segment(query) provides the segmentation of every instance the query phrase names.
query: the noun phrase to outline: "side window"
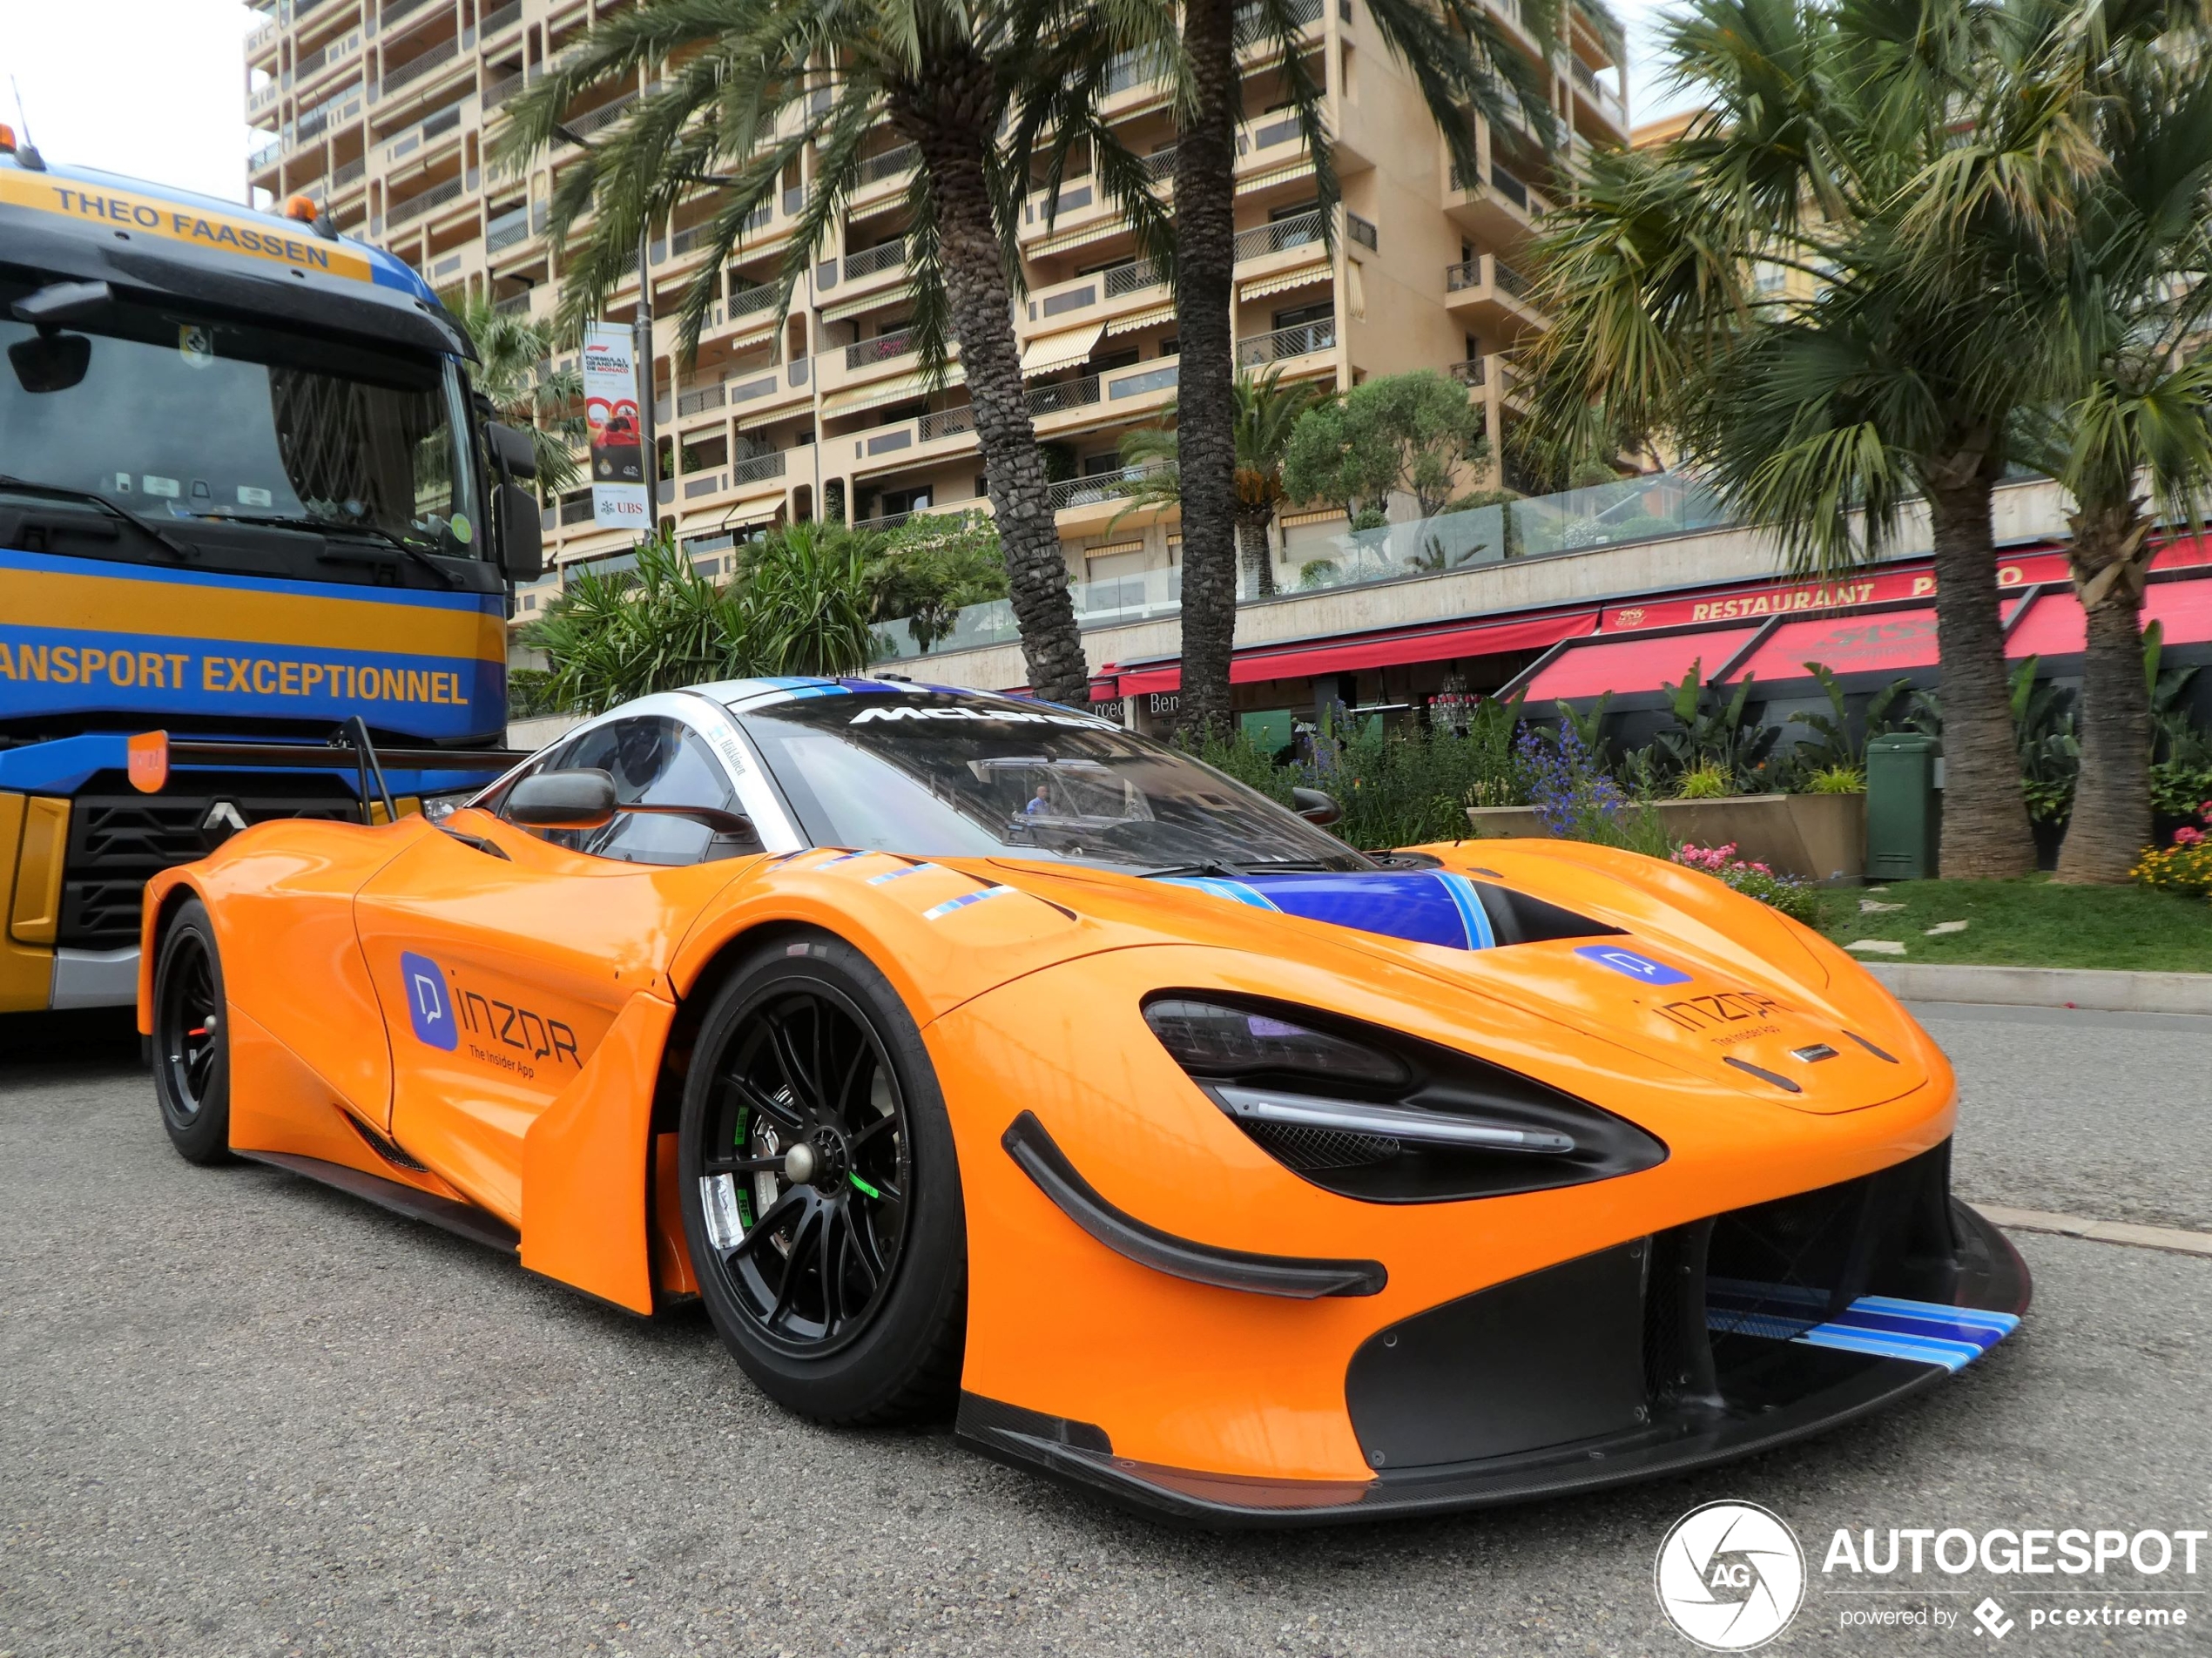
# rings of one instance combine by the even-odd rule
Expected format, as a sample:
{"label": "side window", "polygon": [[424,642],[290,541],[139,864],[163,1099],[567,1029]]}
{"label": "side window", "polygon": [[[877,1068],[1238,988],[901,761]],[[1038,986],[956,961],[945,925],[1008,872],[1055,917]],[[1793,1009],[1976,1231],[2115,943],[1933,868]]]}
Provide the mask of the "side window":
{"label": "side window", "polygon": [[[580,734],[548,756],[543,770],[600,769],[611,774],[619,800],[627,803],[739,810],[722,767],[698,736],[679,720],[664,717],[638,717],[615,721]],[[541,832],[547,840],[583,853],[625,861],[658,865],[682,865],[758,850],[757,842],[742,841],[687,819],[646,813],[619,813],[611,822],[594,830]]]}

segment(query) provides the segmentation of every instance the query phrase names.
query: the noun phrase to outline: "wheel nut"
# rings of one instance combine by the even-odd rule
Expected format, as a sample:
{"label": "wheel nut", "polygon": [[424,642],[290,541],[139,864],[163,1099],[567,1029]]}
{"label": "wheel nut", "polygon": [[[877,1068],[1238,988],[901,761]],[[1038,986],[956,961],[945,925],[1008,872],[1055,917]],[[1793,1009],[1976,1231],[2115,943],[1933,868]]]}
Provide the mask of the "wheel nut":
{"label": "wheel nut", "polygon": [[792,1146],[786,1155],[784,1170],[786,1180],[796,1186],[812,1183],[817,1170],[817,1156],[813,1147],[803,1142]]}

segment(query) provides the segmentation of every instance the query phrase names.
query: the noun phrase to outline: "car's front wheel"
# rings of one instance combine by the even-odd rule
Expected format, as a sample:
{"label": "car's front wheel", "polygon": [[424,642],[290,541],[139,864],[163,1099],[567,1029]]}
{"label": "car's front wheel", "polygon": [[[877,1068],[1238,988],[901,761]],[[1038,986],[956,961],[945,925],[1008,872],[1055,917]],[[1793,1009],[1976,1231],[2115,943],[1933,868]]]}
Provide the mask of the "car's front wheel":
{"label": "car's front wheel", "polygon": [[739,963],[705,1015],[685,1083],[678,1165],[685,1231],[704,1303],[718,1331],[752,1378],[783,1405],[826,1423],[874,1424],[913,1419],[946,1409],[957,1392],[964,1332],[966,1259],[961,1193],[949,1121],[917,1027],[894,989],[860,951],[826,933],[784,934]]}
{"label": "car's front wheel", "polygon": [[152,1054],[155,1086],[165,1129],[177,1150],[188,1160],[203,1165],[233,1161],[229,1147],[229,1066],[227,1017],[220,960],[212,922],[203,902],[193,898],[181,907],[161,938],[153,977]]}

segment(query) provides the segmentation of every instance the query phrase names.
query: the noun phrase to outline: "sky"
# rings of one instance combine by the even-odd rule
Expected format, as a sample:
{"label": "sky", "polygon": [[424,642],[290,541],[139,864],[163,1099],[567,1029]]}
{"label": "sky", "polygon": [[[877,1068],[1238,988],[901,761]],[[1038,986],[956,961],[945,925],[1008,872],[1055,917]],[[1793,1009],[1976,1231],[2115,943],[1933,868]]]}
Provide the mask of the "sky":
{"label": "sky", "polygon": [[[19,91],[31,138],[51,159],[106,170],[238,200],[246,199],[245,158],[257,145],[244,120],[243,37],[259,17],[236,0],[0,0],[0,76],[14,77],[15,89],[0,84],[0,119],[16,122],[16,91]],[[1661,97],[1654,68],[1655,24],[1667,0],[1613,0],[1629,36],[1630,112],[1638,123],[1667,112],[1683,100]]]}
{"label": "sky", "polygon": [[260,17],[236,0],[0,0],[0,77],[13,77],[13,89],[0,79],[0,119],[17,125],[18,91],[31,139],[51,161],[99,168],[236,200],[246,199],[245,159],[253,146],[245,120],[244,36]]}

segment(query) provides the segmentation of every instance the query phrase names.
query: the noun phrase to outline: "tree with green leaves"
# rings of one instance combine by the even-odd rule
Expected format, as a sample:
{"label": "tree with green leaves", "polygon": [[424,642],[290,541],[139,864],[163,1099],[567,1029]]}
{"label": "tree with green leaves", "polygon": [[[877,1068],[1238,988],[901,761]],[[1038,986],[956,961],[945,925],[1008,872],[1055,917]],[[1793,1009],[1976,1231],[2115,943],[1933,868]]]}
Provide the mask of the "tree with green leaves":
{"label": "tree with green leaves", "polygon": [[2124,882],[2151,832],[2152,712],[2141,615],[2155,522],[2199,523],[2212,490],[2212,354],[2206,346],[2212,270],[2212,87],[2200,68],[2207,39],[2201,13],[2156,0],[2085,7],[2025,0],[2021,49],[2040,79],[2080,98],[2103,163],[2079,184],[2069,223],[2052,260],[2052,340],[2059,394],[2028,422],[2027,457],[2063,482],[2074,500],[2068,549],[2074,587],[2086,611],[2087,643],[2078,718],[2079,767],[2056,879],[2071,882]]}
{"label": "tree with green leaves", "polygon": [[[1238,520],[1234,313],[1236,130],[1245,111],[1240,51],[1280,51],[1277,95],[1294,111],[1313,167],[1325,236],[1333,236],[1339,191],[1319,84],[1305,66],[1305,16],[1290,0],[1182,0],[1178,36],[1160,58],[1172,66],[1178,138],[1174,159],[1175,293],[1180,347],[1178,451],[1184,543],[1181,724],[1199,735],[1226,732],[1230,723],[1229,667],[1234,641]],[[1474,114],[1527,128],[1549,149],[1559,138],[1544,71],[1521,56],[1495,10],[1478,0],[1368,0],[1366,14],[1386,50],[1409,71],[1455,165],[1468,178],[1479,174]],[[1575,5],[1611,39],[1620,32],[1601,0],[1521,0],[1518,18],[1554,55],[1568,6]]]}
{"label": "tree with green leaves", "polygon": [[[1232,387],[1237,405],[1235,482],[1238,533],[1247,586],[1251,593],[1264,596],[1277,591],[1267,538],[1285,492],[1281,470],[1291,436],[1301,416],[1318,401],[1319,394],[1307,384],[1284,385],[1279,367],[1258,377],[1240,371]],[[1132,429],[1120,441],[1122,460],[1140,474],[1127,485],[1133,505],[1181,503],[1179,406],[1172,402],[1162,410],[1160,425]]]}
{"label": "tree with green leaves", "polygon": [[872,614],[878,622],[904,620],[909,637],[924,653],[954,630],[961,608],[1007,597],[1008,588],[1003,556],[994,521],[979,511],[914,516],[883,538],[867,563]]}
{"label": "tree with green leaves", "polygon": [[[2101,165],[2077,98],[2031,93],[2000,50],[2012,22],[1984,0],[1696,0],[1669,24],[1665,48],[1671,70],[1709,108],[1681,138],[1655,148],[1593,156],[1585,185],[1538,250],[1555,327],[1536,349],[1534,417],[1561,435],[1587,427],[1594,408],[1629,440],[1666,432],[1738,514],[1777,531],[1794,567],[1824,573],[1894,548],[1910,500],[1925,502],[1936,563],[1948,771],[1941,858],[1947,877],[2006,877],[2032,871],[2034,857],[2011,729],[1992,528],[1992,492],[2013,459],[2020,415],[2049,391],[2048,317],[2037,272],[2081,179]],[[1759,292],[1752,278],[1761,261],[1807,273],[1817,289],[1810,300]]]}
{"label": "tree with green leaves", "polygon": [[499,311],[487,297],[475,295],[460,303],[455,315],[475,349],[478,360],[472,374],[473,387],[490,401],[497,420],[530,434],[537,459],[537,483],[542,496],[550,499],[576,486],[583,474],[574,451],[586,441],[589,428],[583,414],[581,374],[577,369],[552,367],[552,327]]}
{"label": "tree with green leaves", "polygon": [[[516,155],[562,142],[563,113],[587,92],[658,77],[555,192],[549,229],[557,243],[589,213],[592,223],[564,286],[563,317],[572,322],[593,313],[635,260],[641,223],[659,223],[703,196],[713,202],[703,263],[682,300],[681,348],[691,351],[755,212],[773,207],[786,171],[812,155],[811,189],[781,263],[779,310],[819,254],[856,185],[871,141],[885,126],[917,147],[920,159],[907,190],[906,248],[918,349],[925,369],[941,377],[956,347],[971,395],[1031,689],[1049,699],[1085,704],[1089,679],[1046,478],[1026,402],[1013,314],[1019,267],[1014,233],[1028,179],[1028,145],[1001,142],[1002,131],[1049,132],[1062,148],[1088,138],[1103,174],[1130,187],[1143,168],[1095,118],[1109,62],[1157,31],[1154,0],[1077,7],[1063,0],[885,0],[856,9],[836,0],[645,0],[604,17],[513,105]],[[1140,189],[1126,198],[1147,233],[1164,241],[1161,214]]]}
{"label": "tree with green leaves", "polygon": [[1445,509],[1489,458],[1482,409],[1469,401],[1464,387],[1433,370],[1376,377],[1303,414],[1291,435],[1283,462],[1284,488],[1292,500],[1323,500],[1355,516],[1363,511],[1386,511],[1390,496],[1399,492],[1413,496],[1419,516],[1426,519]]}

